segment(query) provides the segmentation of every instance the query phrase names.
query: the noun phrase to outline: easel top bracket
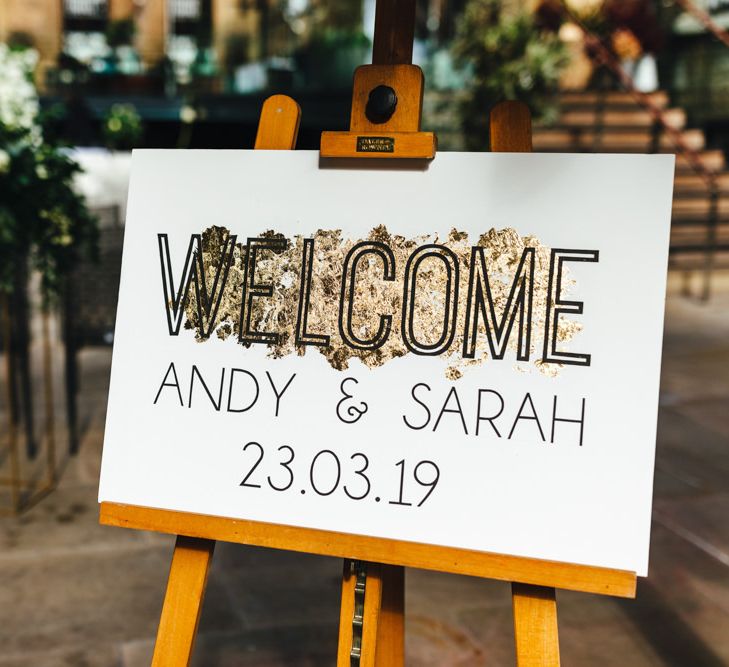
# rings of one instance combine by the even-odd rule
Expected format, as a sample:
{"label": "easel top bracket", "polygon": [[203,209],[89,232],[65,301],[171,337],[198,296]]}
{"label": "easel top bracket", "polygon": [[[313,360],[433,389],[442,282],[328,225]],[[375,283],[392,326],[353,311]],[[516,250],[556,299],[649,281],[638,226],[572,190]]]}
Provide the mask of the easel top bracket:
{"label": "easel top bracket", "polygon": [[436,154],[437,141],[434,132],[420,132],[423,99],[424,77],[421,68],[411,64],[393,64],[389,65],[363,65],[355,71],[353,85],[352,105],[349,131],[332,132],[326,131],[322,133],[320,154],[322,158],[389,158],[432,159]]}

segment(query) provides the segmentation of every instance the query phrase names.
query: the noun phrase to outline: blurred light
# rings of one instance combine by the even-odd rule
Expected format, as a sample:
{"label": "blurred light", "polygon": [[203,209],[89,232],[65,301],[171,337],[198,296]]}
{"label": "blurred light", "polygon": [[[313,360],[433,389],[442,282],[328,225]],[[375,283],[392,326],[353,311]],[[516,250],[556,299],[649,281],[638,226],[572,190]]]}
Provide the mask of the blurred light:
{"label": "blurred light", "polygon": [[562,25],[559,30],[559,38],[564,42],[579,42],[583,36],[582,30],[575,23],[567,22]]}

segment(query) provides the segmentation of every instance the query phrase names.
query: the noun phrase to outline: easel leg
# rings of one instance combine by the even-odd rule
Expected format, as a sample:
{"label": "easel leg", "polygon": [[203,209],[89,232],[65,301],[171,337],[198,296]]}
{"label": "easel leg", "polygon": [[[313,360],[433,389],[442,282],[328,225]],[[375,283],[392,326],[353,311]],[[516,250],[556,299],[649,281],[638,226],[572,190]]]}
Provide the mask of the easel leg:
{"label": "easel leg", "polygon": [[202,606],[210,564],[216,542],[209,540],[178,536],[175,546],[169,576],[151,667],[186,667],[189,663],[192,653]]}
{"label": "easel leg", "polygon": [[[356,562],[345,558],[343,565],[338,643],[337,658],[337,667],[350,667],[354,633],[353,629],[355,612],[357,602],[355,598],[357,582]],[[354,648],[358,651],[361,647],[361,641]],[[361,615],[363,610],[358,610]]]}
{"label": "easel leg", "polygon": [[343,573],[337,667],[404,667],[404,567],[345,560]]}
{"label": "easel leg", "polygon": [[381,564],[359,561],[345,560],[342,584],[342,598],[340,610],[340,622],[337,661],[337,667],[375,667],[376,646],[382,597]]}
{"label": "easel leg", "polygon": [[555,588],[512,583],[512,594],[517,663],[517,667],[559,667],[560,661]]}
{"label": "easel leg", "polygon": [[375,667],[404,667],[404,616],[405,594],[404,581],[405,571],[404,567],[398,566],[382,565],[382,600],[377,632]]}
{"label": "easel leg", "polygon": [[[215,541],[178,536],[173,556],[155,647],[152,667],[185,667],[189,664],[193,649],[204,596],[209,568],[215,545]],[[295,148],[301,112],[297,103],[291,98],[281,95],[274,95],[265,100],[261,113],[255,148],[273,150],[286,150]],[[67,315],[72,311],[67,307]]]}

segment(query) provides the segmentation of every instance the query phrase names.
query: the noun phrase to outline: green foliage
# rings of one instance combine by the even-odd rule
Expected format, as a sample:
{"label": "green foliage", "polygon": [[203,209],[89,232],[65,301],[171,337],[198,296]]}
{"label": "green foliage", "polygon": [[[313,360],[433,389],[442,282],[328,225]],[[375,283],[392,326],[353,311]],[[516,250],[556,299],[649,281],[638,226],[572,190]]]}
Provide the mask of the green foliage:
{"label": "green foliage", "polygon": [[41,273],[43,294],[46,300],[58,293],[63,280],[82,256],[95,256],[98,231],[96,219],[90,215],[82,198],[73,188],[73,178],[80,168],[57,141],[45,138],[31,82],[30,60],[24,55],[0,48],[0,76],[9,83],[4,101],[6,105],[0,116],[0,291],[9,293],[15,288],[18,275],[22,274],[28,262]]}
{"label": "green foliage", "polygon": [[114,104],[104,118],[102,131],[106,146],[113,150],[130,150],[138,145],[143,131],[142,121],[134,106],[130,104]]}
{"label": "green foliage", "polygon": [[370,42],[366,35],[360,31],[350,31],[327,28],[329,29],[314,32],[311,37],[307,46],[298,53],[298,57],[301,70],[305,73],[310,86],[321,87],[328,89],[341,89],[351,87],[352,73],[355,68],[365,62],[370,52],[371,47]]}
{"label": "green foliage", "polygon": [[351,31],[328,28],[324,30],[315,32],[309,42],[308,49],[329,58],[334,57],[339,53],[345,50],[355,48],[370,48],[370,42],[366,35],[360,30],[355,30]]}
{"label": "green foliage", "polygon": [[320,17],[324,21],[316,27],[313,31],[320,30],[325,27],[335,32],[354,35],[361,30],[362,22],[362,9],[363,5],[360,0],[327,0],[327,2],[319,4],[322,10]]}
{"label": "green foliage", "polygon": [[469,0],[459,21],[453,49],[456,60],[470,70],[470,81],[465,101],[461,104],[460,113],[467,147],[472,150],[483,150],[487,144],[489,108],[503,100],[517,100],[525,102],[530,108],[535,119],[549,119],[554,113],[553,99],[561,72],[568,63],[567,51],[557,35],[540,29],[531,14],[524,12],[508,15],[502,12],[500,0]]}
{"label": "green foliage", "polygon": [[0,173],[0,291],[11,292],[14,288],[15,278],[29,257],[32,266],[40,272],[44,296],[50,297],[58,293],[63,277],[71,271],[81,256],[94,256],[96,247],[97,235],[97,221],[90,215],[81,196],[74,191],[71,181],[80,168],[60,146],[44,142],[37,145],[22,142],[16,133],[0,126],[0,145],[7,146],[8,150],[0,150],[0,155],[7,154],[7,165]]}

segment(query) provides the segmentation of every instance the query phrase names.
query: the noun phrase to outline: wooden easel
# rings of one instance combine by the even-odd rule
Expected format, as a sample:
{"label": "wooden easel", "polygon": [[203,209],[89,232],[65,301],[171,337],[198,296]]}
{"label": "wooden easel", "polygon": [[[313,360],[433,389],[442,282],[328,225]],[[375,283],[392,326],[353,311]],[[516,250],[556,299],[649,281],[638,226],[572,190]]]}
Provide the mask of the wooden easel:
{"label": "wooden easel", "polygon": [[[560,664],[555,589],[559,588],[624,597],[635,597],[636,575],[632,572],[584,566],[334,532],[102,502],[100,520],[102,524],[176,534],[177,538],[152,663],[154,667],[181,667],[189,665],[202,606],[208,572],[216,540],[326,555],[344,558],[337,667],[402,667],[404,663],[404,566],[511,581],[517,662],[520,667],[554,667]],[[372,65],[360,68],[355,72],[350,132],[324,132],[320,149],[323,158],[434,158],[436,147],[434,134],[420,131],[423,85],[422,71],[411,64],[415,9],[414,0],[378,0]],[[294,149],[300,118],[300,107],[287,96],[275,95],[263,104],[255,149]],[[520,103],[505,102],[492,109],[490,121],[492,151],[531,152],[531,122],[529,110]],[[389,117],[374,122],[368,108],[371,91],[378,86],[390,86],[398,101]]]}

